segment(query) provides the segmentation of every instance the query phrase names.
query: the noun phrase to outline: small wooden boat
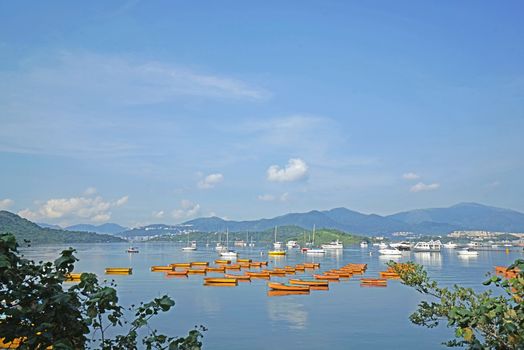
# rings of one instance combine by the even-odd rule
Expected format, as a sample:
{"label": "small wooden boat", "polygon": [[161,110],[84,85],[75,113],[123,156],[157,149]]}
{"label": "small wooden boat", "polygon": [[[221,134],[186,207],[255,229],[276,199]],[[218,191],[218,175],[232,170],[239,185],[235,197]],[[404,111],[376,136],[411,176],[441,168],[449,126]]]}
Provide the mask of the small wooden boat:
{"label": "small wooden boat", "polygon": [[292,291],[272,290],[268,290],[267,294],[269,297],[280,296],[299,295],[308,295],[309,293],[309,291]]}
{"label": "small wooden boat", "polygon": [[232,264],[225,266],[225,269],[228,270],[240,270],[241,268],[242,267],[238,264]]}
{"label": "small wooden boat", "polygon": [[331,270],[324,273],[326,274],[333,275],[337,275],[342,278],[349,278],[354,274],[351,272],[336,270]]}
{"label": "small wooden boat", "polygon": [[168,276],[187,276],[188,274],[188,270],[182,270],[180,271],[167,271],[166,274]]}
{"label": "small wooden boat", "polygon": [[301,285],[307,285],[311,287],[314,286],[329,286],[329,281],[314,280],[294,279],[290,279],[289,282],[290,284]]}
{"label": "small wooden boat", "polygon": [[268,287],[273,290],[288,291],[308,291],[310,290],[309,286],[305,285],[300,285],[286,284],[274,282],[268,282]]}
{"label": "small wooden boat", "polygon": [[126,267],[109,267],[105,269],[105,273],[108,274],[132,274],[132,268]]}
{"label": "small wooden boat", "polygon": [[225,272],[225,266],[220,266],[222,267],[208,267],[206,268],[206,272],[218,272],[222,273]]}
{"label": "small wooden boat", "polygon": [[82,273],[69,273],[65,275],[66,279],[66,281],[80,281]]}
{"label": "small wooden boat", "polygon": [[187,272],[189,274],[206,274],[206,269],[188,269]]}
{"label": "small wooden boat", "polygon": [[190,265],[191,267],[196,266],[207,266],[205,267],[209,266],[209,262],[191,262]]}
{"label": "small wooden boat", "polygon": [[215,262],[217,264],[230,264],[231,262],[231,260],[221,259],[216,259]]}
{"label": "small wooden boat", "polygon": [[386,288],[387,286],[387,284],[382,284],[364,283],[360,283],[360,287],[371,288]]}
{"label": "small wooden boat", "polygon": [[360,281],[361,284],[387,284],[387,279],[383,278],[361,278]]}
{"label": "small wooden boat", "polygon": [[204,283],[237,283],[237,279],[233,278],[216,278],[210,277],[208,278],[204,278]]}
{"label": "small wooden boat", "polygon": [[400,277],[396,272],[392,272],[382,271],[380,272],[379,273],[380,277],[383,278],[395,279],[399,279]]}
{"label": "small wooden boat", "polygon": [[241,263],[250,263],[253,261],[250,259],[240,258],[236,260],[238,261],[236,262]]}
{"label": "small wooden boat", "polygon": [[261,266],[267,266],[268,265],[268,261],[261,261],[257,263],[260,263]]}
{"label": "small wooden boat", "polygon": [[250,265],[248,266],[258,268],[262,266],[261,262],[252,262],[248,264]]}
{"label": "small wooden boat", "polygon": [[337,281],[341,278],[337,275],[326,275],[314,274],[313,277],[318,280],[328,280]]}
{"label": "small wooden boat", "polygon": [[296,271],[303,271],[305,270],[305,266],[303,265],[295,265],[295,267],[294,267]]}
{"label": "small wooden boat", "polygon": [[169,265],[172,267],[177,268],[189,268],[191,267],[191,263],[174,263]]}
{"label": "small wooden boat", "polygon": [[325,286],[319,286],[311,285],[310,288],[310,290],[329,290],[329,285]]}
{"label": "small wooden boat", "polygon": [[224,274],[224,277],[227,278],[233,278],[239,281],[249,281],[251,280],[251,276],[247,275],[228,274]]}
{"label": "small wooden boat", "polygon": [[270,276],[269,272],[257,272],[247,271],[244,273],[252,278],[258,278],[269,279],[270,277]]}
{"label": "small wooden boat", "polygon": [[172,271],[176,268],[173,266],[152,266],[151,269],[152,272],[168,271]]}
{"label": "small wooden boat", "polygon": [[205,286],[223,287],[234,287],[238,285],[238,283],[237,282],[233,283],[221,283],[205,282],[204,285]]}
{"label": "small wooden boat", "polygon": [[280,277],[284,277],[286,276],[286,272],[284,271],[278,271],[272,270],[268,270],[269,275],[271,276]]}

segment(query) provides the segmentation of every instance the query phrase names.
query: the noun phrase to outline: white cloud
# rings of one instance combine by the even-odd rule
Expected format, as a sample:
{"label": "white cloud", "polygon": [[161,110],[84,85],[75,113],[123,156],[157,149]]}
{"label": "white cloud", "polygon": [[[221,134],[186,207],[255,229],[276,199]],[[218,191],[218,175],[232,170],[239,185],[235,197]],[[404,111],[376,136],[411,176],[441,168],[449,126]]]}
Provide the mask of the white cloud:
{"label": "white cloud", "polygon": [[414,185],[410,188],[410,192],[414,192],[414,193],[418,192],[435,190],[439,188],[440,186],[440,184],[436,183],[428,184],[422,183],[424,182],[420,182]]}
{"label": "white cloud", "polygon": [[14,204],[14,201],[12,199],[6,198],[7,199],[0,200],[0,210],[4,210],[9,208],[10,207]]}
{"label": "white cloud", "polygon": [[261,201],[274,201],[278,200],[282,202],[284,202],[288,200],[289,198],[289,194],[287,191],[279,196],[274,195],[270,194],[264,194],[257,196],[257,199]]}
{"label": "white cloud", "polygon": [[215,186],[223,181],[224,177],[222,174],[218,173],[214,173],[214,174],[207,175],[204,179],[198,182],[197,186],[201,189],[209,189],[215,187]]}
{"label": "white cloud", "polygon": [[153,212],[152,216],[155,218],[156,218],[160,219],[164,217],[164,213],[165,214],[163,210],[161,210],[157,212]]}
{"label": "white cloud", "polygon": [[18,212],[19,215],[30,220],[39,220],[43,219],[50,220],[88,220],[94,222],[103,222],[108,221],[111,217],[110,209],[124,205],[128,199],[127,195],[115,201],[106,201],[100,196],[94,197],[82,197],[60,198],[50,199],[37,205],[39,206],[34,210],[27,208]]}
{"label": "white cloud", "polygon": [[89,187],[84,191],[84,195],[89,196],[93,195],[97,193],[97,189],[94,187]]}
{"label": "white cloud", "polygon": [[303,178],[307,175],[308,167],[306,163],[302,159],[298,158],[293,158],[288,161],[287,165],[283,168],[277,165],[273,165],[268,168],[267,173],[267,180],[274,182],[290,182],[299,180]]}
{"label": "white cloud", "polygon": [[117,200],[115,203],[116,206],[119,207],[126,204],[128,202],[129,196],[125,195],[127,196],[124,196]]}
{"label": "white cloud", "polygon": [[407,172],[409,173],[404,173],[402,176],[403,179],[408,180],[415,180],[420,178],[420,175],[417,174],[413,172]]}
{"label": "white cloud", "polygon": [[258,200],[265,201],[271,201],[275,200],[275,196],[270,194],[263,194],[261,195],[257,196]]}
{"label": "white cloud", "polygon": [[173,210],[172,215],[175,219],[188,219],[192,218],[196,216],[200,213],[200,209],[201,209],[200,205],[191,201],[187,200],[182,200],[180,203],[180,208]]}

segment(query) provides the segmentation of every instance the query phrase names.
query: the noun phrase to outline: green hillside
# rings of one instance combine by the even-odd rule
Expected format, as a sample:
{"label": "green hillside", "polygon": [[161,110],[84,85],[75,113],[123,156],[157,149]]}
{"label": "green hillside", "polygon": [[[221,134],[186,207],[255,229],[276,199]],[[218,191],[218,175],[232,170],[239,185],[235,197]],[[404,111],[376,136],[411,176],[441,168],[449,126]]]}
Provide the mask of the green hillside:
{"label": "green hillside", "polygon": [[36,224],[13,213],[6,211],[0,211],[0,233],[11,233],[15,235],[19,243],[29,240],[33,244],[88,243],[113,242],[123,242],[124,240],[120,238],[108,235],[85,232],[68,231],[48,228],[42,228]]}
{"label": "green hillside", "polygon": [[[328,243],[332,241],[339,240],[346,245],[357,244],[364,240],[368,240],[369,238],[361,236],[349,234],[335,229],[318,229],[315,233],[315,245],[319,244]],[[278,227],[277,240],[284,242],[291,240],[297,240],[300,245],[304,245],[304,232],[307,241],[312,240],[312,231],[296,226],[284,226]],[[253,240],[257,245],[265,243],[269,244],[274,241],[274,228],[259,232],[229,232],[229,242],[232,243],[236,240]],[[208,240],[212,243],[220,241],[224,242],[226,238],[225,233],[194,232],[189,234],[189,241],[207,242]],[[152,241],[178,241],[185,242],[188,238],[186,235],[167,235],[154,238]]]}

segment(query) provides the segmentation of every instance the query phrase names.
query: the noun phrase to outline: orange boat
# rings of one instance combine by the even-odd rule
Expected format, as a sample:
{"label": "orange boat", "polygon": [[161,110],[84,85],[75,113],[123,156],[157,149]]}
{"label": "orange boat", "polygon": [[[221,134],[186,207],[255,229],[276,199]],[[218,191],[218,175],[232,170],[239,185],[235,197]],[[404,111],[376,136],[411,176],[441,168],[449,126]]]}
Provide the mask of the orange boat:
{"label": "orange boat", "polygon": [[281,271],[269,270],[266,272],[268,272],[270,276],[283,277],[287,276],[285,271]]}
{"label": "orange boat", "polygon": [[224,287],[234,287],[238,285],[238,283],[219,283],[207,282],[209,283],[204,283],[204,286]]}
{"label": "orange boat", "polygon": [[271,297],[278,296],[301,295],[308,295],[309,293],[309,291],[291,291],[273,290],[269,290],[267,293],[267,295]]}
{"label": "orange boat", "polygon": [[250,262],[249,265],[251,267],[260,267],[262,266],[261,262]]}
{"label": "orange boat", "polygon": [[241,258],[237,259],[237,262],[240,263],[251,263],[252,260],[250,259],[239,259]]}
{"label": "orange boat", "polygon": [[174,267],[172,266],[152,266],[151,269],[152,272],[156,272],[163,271],[161,272],[168,271],[173,271],[174,269]]}
{"label": "orange boat", "polygon": [[246,275],[228,274],[224,274],[224,277],[229,278],[233,278],[237,280],[238,281],[249,281],[251,280],[251,276]]}
{"label": "orange boat", "polygon": [[206,274],[206,270],[204,269],[188,269],[187,272],[189,274]]}
{"label": "orange boat", "polygon": [[319,286],[311,285],[310,288],[310,290],[329,290],[329,286]]}
{"label": "orange boat", "polygon": [[230,260],[218,259],[214,261],[216,262],[214,263],[219,264],[230,264],[231,262]]}
{"label": "orange boat", "polygon": [[303,265],[297,265],[293,268],[295,268],[295,270],[299,271],[303,271],[305,270],[305,266]]}
{"label": "orange boat", "polygon": [[208,267],[206,268],[206,272],[221,272],[221,273],[225,272],[225,266],[220,266],[222,267]]}
{"label": "orange boat", "polygon": [[191,263],[174,263],[169,265],[172,267],[177,268],[177,267],[182,268],[187,268],[191,267]]}
{"label": "orange boat", "polygon": [[387,284],[378,284],[364,283],[360,283],[360,287],[373,288],[386,288],[387,286]]}
{"label": "orange boat", "polygon": [[289,282],[290,284],[301,285],[307,285],[311,287],[314,286],[329,286],[329,282],[326,280],[327,281],[314,280],[310,280],[294,279],[290,279]]}
{"label": "orange boat", "polygon": [[338,281],[340,279],[338,275],[324,275],[314,274],[313,277],[318,280],[327,280]]}
{"label": "orange boat", "polygon": [[284,284],[280,283],[272,282],[268,282],[268,287],[273,290],[288,291],[308,291],[310,290],[309,286],[301,285]]}
{"label": "orange boat", "polygon": [[204,278],[204,283],[237,283],[237,279],[233,278],[215,278],[211,277],[209,278]]}
{"label": "orange boat", "polygon": [[361,280],[360,278],[360,283],[365,284],[387,284],[387,279],[381,278],[362,278]]}
{"label": "orange boat", "polygon": [[233,264],[225,266],[225,269],[228,270],[239,270],[241,269],[241,265],[237,264]]}
{"label": "orange boat", "polygon": [[187,276],[188,272],[188,270],[182,270],[180,271],[167,271],[166,274],[168,276]]}
{"label": "orange boat", "polygon": [[244,273],[252,278],[260,278],[269,279],[270,277],[270,276],[269,272],[257,272],[247,271]]}
{"label": "orange boat", "polygon": [[205,267],[209,266],[209,262],[192,262],[190,263],[191,267],[196,266],[205,266]]}
{"label": "orange boat", "polygon": [[334,270],[329,270],[331,271],[327,271],[323,274],[330,275],[336,275],[342,278],[349,278],[353,275],[352,274],[351,272],[347,272]]}
{"label": "orange boat", "polygon": [[382,271],[380,272],[379,273],[380,277],[382,278],[399,279],[400,277],[397,273],[393,272],[390,272]]}

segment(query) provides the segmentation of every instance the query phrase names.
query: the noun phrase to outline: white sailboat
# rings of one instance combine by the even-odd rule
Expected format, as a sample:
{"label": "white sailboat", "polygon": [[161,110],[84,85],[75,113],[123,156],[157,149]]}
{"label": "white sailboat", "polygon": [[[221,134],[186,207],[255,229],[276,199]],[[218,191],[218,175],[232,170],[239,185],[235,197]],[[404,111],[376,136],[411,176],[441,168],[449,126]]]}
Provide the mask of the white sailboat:
{"label": "white sailboat", "polygon": [[[317,248],[311,248],[305,251],[306,254],[314,254],[318,255],[321,254],[325,254],[325,250],[323,249]],[[313,231],[312,246],[314,247],[315,233],[315,224],[313,227]]]}
{"label": "white sailboat", "polygon": [[277,242],[277,228],[275,225],[274,234],[274,243],[273,245],[274,249],[269,251],[268,250],[268,255],[278,256],[285,255],[286,255],[286,251],[282,249],[281,250],[282,244],[281,242]]}
{"label": "white sailboat", "polygon": [[189,233],[187,233],[187,239],[188,237],[187,246],[182,248],[183,251],[193,251],[197,250],[196,241],[189,242]]}
{"label": "white sailboat", "polygon": [[229,258],[233,258],[231,259],[237,258],[238,254],[238,253],[232,250],[229,250],[228,245],[228,229],[226,229],[226,245],[225,250],[219,252],[220,256],[222,257]]}

